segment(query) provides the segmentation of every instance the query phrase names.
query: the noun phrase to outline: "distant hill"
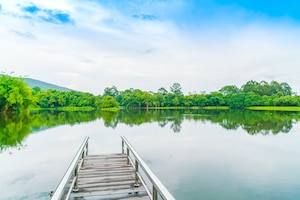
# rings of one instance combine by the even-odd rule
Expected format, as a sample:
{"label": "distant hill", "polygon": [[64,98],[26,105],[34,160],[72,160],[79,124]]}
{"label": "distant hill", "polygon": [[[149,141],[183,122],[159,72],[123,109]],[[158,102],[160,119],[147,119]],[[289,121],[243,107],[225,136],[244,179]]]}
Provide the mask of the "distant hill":
{"label": "distant hill", "polygon": [[25,78],[24,81],[28,84],[30,88],[36,87],[36,86],[41,88],[42,90],[55,89],[53,90],[64,91],[71,91],[71,89],[64,87],[59,86],[52,84],[41,81],[34,79],[29,78]]}

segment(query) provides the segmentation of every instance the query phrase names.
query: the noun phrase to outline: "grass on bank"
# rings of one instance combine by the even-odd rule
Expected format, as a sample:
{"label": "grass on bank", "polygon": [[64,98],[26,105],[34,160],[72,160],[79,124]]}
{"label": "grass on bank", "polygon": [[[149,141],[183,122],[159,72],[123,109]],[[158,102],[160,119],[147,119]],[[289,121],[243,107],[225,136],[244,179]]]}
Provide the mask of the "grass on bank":
{"label": "grass on bank", "polygon": [[96,109],[92,107],[61,107],[45,108],[36,107],[32,107],[31,106],[30,111],[93,111]]}
{"label": "grass on bank", "polygon": [[[200,107],[196,106],[190,107],[179,106],[177,107],[149,107],[149,109],[154,110],[172,110],[189,109],[196,110],[200,109],[209,110],[226,110],[231,109],[227,106],[210,106]],[[251,106],[244,109],[247,109],[245,110],[270,111],[300,111],[300,107],[296,106]],[[93,107],[60,107],[46,108],[32,107],[31,106],[30,111],[79,111],[94,111],[97,110]],[[123,109],[121,108],[114,107],[110,108],[102,108],[99,110],[103,111],[116,112],[120,109]],[[144,109],[146,108],[141,108]]]}
{"label": "grass on bank", "polygon": [[248,107],[245,109],[252,110],[268,111],[300,111],[300,107],[296,106],[250,106],[252,107]]}
{"label": "grass on bank", "polygon": [[[244,108],[246,110],[251,110],[256,111],[254,110],[261,111],[298,111],[299,113],[300,109],[300,106],[252,106]],[[170,110],[175,109],[173,110],[180,109],[189,109],[196,110],[200,109],[209,110],[226,110],[230,109],[229,106],[206,106],[204,107],[195,106],[191,107],[152,107],[148,109],[166,110]],[[243,110],[242,108],[241,110]]]}
{"label": "grass on bank", "polygon": [[[39,111],[82,111],[86,112],[93,111],[97,110],[93,107],[90,107],[86,106],[88,107],[58,107],[48,108],[32,107],[31,106],[30,111],[34,112]],[[99,110],[103,111],[116,112],[120,109],[116,107],[111,107],[113,108],[102,108]]]}
{"label": "grass on bank", "polygon": [[[203,109],[208,110],[226,110],[230,108],[227,106],[207,106],[203,107],[195,106],[190,107],[180,106],[175,106],[173,107],[149,107],[149,109],[154,110],[182,110],[184,109],[199,110]],[[145,109],[144,107],[143,109]]]}
{"label": "grass on bank", "polygon": [[203,107],[203,109],[210,110],[228,110],[229,108],[229,106],[205,106],[207,107]]}

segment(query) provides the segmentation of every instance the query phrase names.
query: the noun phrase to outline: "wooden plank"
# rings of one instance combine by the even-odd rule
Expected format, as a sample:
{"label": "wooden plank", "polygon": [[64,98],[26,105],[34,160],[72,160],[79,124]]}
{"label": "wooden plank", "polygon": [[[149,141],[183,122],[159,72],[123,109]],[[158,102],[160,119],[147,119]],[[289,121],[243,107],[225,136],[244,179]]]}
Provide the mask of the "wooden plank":
{"label": "wooden plank", "polygon": [[89,156],[85,159],[88,160],[92,160],[105,159],[103,160],[107,159],[105,160],[114,159],[127,159],[127,156],[125,155],[104,155],[102,156]]}
{"label": "wooden plank", "polygon": [[134,179],[132,180],[125,180],[117,182],[83,182],[82,181],[81,186],[85,188],[86,187],[98,187],[107,186],[120,185],[124,184],[125,185],[134,185],[135,181]]}
{"label": "wooden plank", "polygon": [[133,197],[128,196],[130,197],[120,198],[118,199],[127,200],[150,200],[150,197],[148,196],[131,196]]}
{"label": "wooden plank", "polygon": [[102,196],[97,196],[79,197],[71,197],[70,200],[150,200],[150,197],[142,194],[137,194],[134,193],[130,194],[125,194],[127,195],[121,194],[110,195]]}
{"label": "wooden plank", "polygon": [[88,182],[114,182],[118,181],[131,180],[135,178],[135,176],[134,175],[130,175],[128,176],[119,176],[107,177],[103,177],[87,178],[82,178],[78,180],[78,183],[86,182],[90,181]]}
{"label": "wooden plank", "polygon": [[127,166],[119,169],[118,168],[106,169],[101,170],[93,168],[82,170],[78,173],[81,173],[78,175],[83,175],[88,174],[92,175],[93,174],[108,174],[112,173],[112,174],[120,172],[120,173],[125,172],[132,172],[136,171],[131,167]]}
{"label": "wooden plank", "polygon": [[111,154],[107,155],[87,155],[89,156],[84,159],[87,160],[94,160],[105,159],[103,160],[108,159],[106,160],[113,159],[127,159],[127,156],[122,154]]}
{"label": "wooden plank", "polygon": [[102,174],[96,175],[98,174],[92,175],[83,175],[83,176],[81,175],[79,179],[84,180],[94,179],[105,180],[113,179],[117,178],[122,179],[127,179],[125,178],[130,179],[135,178],[135,174],[131,173],[130,173],[126,172],[128,173],[124,173],[108,174]]}
{"label": "wooden plank", "polygon": [[113,185],[95,186],[95,185],[87,187],[86,185],[84,188],[79,188],[79,192],[86,192],[103,191],[113,191],[129,189],[128,190],[136,189],[141,192],[145,191],[144,187],[142,185],[138,187],[134,187],[134,185],[132,184],[115,184],[117,185]]}
{"label": "wooden plank", "polygon": [[92,165],[84,165],[84,168],[82,169],[97,169],[101,170],[101,169],[105,170],[107,169],[118,168],[122,169],[128,167],[128,165],[120,163],[119,164],[117,163],[115,164],[102,164],[96,165],[98,164]]}
{"label": "wooden plank", "polygon": [[103,162],[107,163],[112,162],[116,163],[119,162],[123,162],[128,159],[124,158],[116,158],[114,159],[97,159],[89,160],[85,160],[85,162],[87,162],[91,164],[96,163]]}
{"label": "wooden plank", "polygon": [[96,173],[98,172],[94,172],[86,173],[88,172],[81,173],[78,175],[79,179],[84,178],[102,177],[107,177],[122,175],[127,175],[132,174],[135,172],[131,170],[129,171],[121,171],[117,170],[119,171],[112,171],[114,172],[108,171],[102,172]]}
{"label": "wooden plank", "polygon": [[106,162],[112,161],[117,162],[117,161],[122,162],[128,159],[126,158],[96,158],[94,159],[85,159],[85,161],[91,163],[96,162],[100,162],[101,160],[101,162],[105,161]]}
{"label": "wooden plank", "polygon": [[86,163],[86,162],[85,160],[84,167],[84,168],[99,167],[103,167],[118,166],[128,166],[126,162],[127,161],[116,161],[112,160],[114,161],[108,161],[110,162],[103,160],[99,160],[101,161]]}
{"label": "wooden plank", "polygon": [[114,153],[110,154],[96,154],[88,155],[88,158],[103,157],[126,157],[126,155],[121,153]]}
{"label": "wooden plank", "polygon": [[139,188],[139,187],[137,188],[123,189],[115,190],[97,191],[87,191],[73,192],[71,196],[72,197],[82,198],[82,197],[99,196],[109,195],[124,194],[131,194],[135,193],[137,196],[140,191],[143,194],[141,195],[145,195],[145,191],[144,188]]}

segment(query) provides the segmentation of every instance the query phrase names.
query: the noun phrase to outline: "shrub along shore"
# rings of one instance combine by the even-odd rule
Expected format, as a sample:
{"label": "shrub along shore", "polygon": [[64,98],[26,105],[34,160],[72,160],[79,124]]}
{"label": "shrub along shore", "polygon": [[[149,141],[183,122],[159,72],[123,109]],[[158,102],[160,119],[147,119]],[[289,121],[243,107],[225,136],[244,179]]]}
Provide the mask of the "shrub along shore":
{"label": "shrub along shore", "polygon": [[252,107],[248,107],[245,109],[252,110],[268,111],[300,111],[300,106],[250,106]]}

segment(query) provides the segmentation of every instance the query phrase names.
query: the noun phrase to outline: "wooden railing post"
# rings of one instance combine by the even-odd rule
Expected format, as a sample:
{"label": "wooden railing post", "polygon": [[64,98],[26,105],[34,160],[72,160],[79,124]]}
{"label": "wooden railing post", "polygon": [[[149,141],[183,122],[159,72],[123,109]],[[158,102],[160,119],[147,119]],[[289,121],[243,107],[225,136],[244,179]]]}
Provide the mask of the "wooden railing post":
{"label": "wooden railing post", "polygon": [[78,177],[77,179],[78,173],[78,163],[76,167],[75,166],[74,175],[75,183],[73,188],[73,192],[77,192],[78,190]]}
{"label": "wooden railing post", "polygon": [[87,142],[81,156],[82,161],[81,165],[79,169],[83,169],[84,167],[85,159],[84,161],[85,158],[88,154],[88,142]]}
{"label": "wooden railing post", "polygon": [[86,157],[88,154],[88,143],[87,141],[86,148]]}
{"label": "wooden railing post", "polygon": [[81,160],[82,158],[82,162],[81,167],[85,166],[84,165],[85,151],[82,152]]}
{"label": "wooden railing post", "polygon": [[128,146],[127,148],[127,165],[129,165],[129,160],[130,152]]}
{"label": "wooden railing post", "polygon": [[153,192],[152,197],[153,195],[153,200],[157,200],[158,199],[157,196],[157,190],[155,186],[153,184]]}
{"label": "wooden railing post", "polygon": [[137,187],[139,187],[140,186],[139,181],[138,173],[139,169],[139,164],[137,159],[135,159],[135,182],[134,186]]}
{"label": "wooden railing post", "polygon": [[122,139],[122,154],[124,154],[124,141]]}

